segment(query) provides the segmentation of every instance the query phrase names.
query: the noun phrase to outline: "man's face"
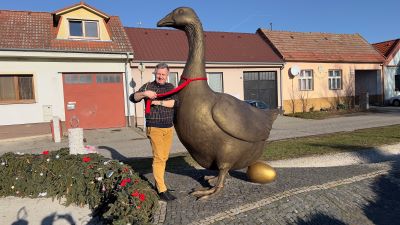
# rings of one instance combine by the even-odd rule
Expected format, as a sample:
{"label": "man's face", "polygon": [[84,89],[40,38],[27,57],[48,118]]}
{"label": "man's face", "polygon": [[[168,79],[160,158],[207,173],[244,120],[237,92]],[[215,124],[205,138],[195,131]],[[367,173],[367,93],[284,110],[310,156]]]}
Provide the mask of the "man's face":
{"label": "man's face", "polygon": [[164,85],[167,81],[169,73],[168,69],[164,68],[160,69],[157,69],[156,74],[156,82],[159,84]]}

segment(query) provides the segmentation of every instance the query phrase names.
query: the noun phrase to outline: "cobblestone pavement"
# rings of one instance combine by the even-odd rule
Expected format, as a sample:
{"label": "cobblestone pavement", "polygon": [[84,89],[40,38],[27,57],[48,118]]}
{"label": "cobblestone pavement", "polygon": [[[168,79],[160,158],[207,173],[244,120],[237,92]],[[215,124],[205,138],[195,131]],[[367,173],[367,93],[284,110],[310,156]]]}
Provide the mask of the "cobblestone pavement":
{"label": "cobblestone pavement", "polygon": [[[179,199],[167,204],[163,203],[155,217],[154,224],[271,224],[398,224],[400,217],[400,172],[397,161],[383,163],[321,168],[277,168],[278,178],[275,182],[264,185],[253,184],[246,181],[244,171],[232,172],[226,183],[224,190],[218,195],[211,199],[204,201],[196,201],[195,197],[189,195],[192,189],[203,185],[202,176],[213,174],[209,171],[193,168],[177,171],[168,171],[166,180]],[[149,181],[153,182],[151,174],[145,174]]]}

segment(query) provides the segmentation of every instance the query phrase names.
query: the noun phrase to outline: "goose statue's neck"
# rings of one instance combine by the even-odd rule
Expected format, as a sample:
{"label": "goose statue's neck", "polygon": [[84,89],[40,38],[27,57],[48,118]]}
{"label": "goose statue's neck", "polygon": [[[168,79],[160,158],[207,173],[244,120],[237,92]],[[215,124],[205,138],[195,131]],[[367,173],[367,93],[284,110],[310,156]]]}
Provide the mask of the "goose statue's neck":
{"label": "goose statue's neck", "polygon": [[204,50],[204,37],[202,25],[199,21],[198,23],[185,26],[185,31],[188,41],[189,46],[189,50],[188,59],[185,67],[183,73],[185,77],[189,78],[206,77],[205,69]]}

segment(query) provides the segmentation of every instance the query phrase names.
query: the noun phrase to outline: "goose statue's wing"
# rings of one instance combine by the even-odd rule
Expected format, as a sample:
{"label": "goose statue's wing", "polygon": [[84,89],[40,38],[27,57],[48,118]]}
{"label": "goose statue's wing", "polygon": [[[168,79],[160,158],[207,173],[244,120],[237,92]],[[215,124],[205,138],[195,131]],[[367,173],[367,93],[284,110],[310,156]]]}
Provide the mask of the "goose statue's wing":
{"label": "goose statue's wing", "polygon": [[226,94],[221,94],[212,109],[212,115],[213,119],[218,126],[219,127],[228,134],[239,139],[250,142],[255,142],[265,140],[268,138],[270,130],[272,129],[272,124],[277,115],[276,110],[261,110],[249,105],[245,102]]}

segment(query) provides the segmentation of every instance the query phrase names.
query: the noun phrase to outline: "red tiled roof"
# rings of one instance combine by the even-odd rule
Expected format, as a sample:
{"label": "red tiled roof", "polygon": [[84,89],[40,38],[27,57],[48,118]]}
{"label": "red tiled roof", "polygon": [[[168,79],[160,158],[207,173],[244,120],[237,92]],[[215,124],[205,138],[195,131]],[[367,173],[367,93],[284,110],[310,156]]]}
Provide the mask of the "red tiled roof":
{"label": "red tiled roof", "polygon": [[358,34],[334,34],[314,32],[299,32],[277,31],[272,31],[264,29],[259,29],[257,32],[266,37],[268,42],[280,53],[285,61],[298,61],[321,62],[349,62],[372,63],[379,63],[384,61],[384,58],[366,41]]}
{"label": "red tiled roof", "polygon": [[[282,63],[281,59],[273,51],[264,41],[259,35],[247,33],[209,32],[205,32],[205,42],[206,46],[205,53],[205,58],[207,62],[215,62],[272,63]],[[188,52],[188,44],[186,36],[184,32],[177,30],[138,28],[130,28],[126,27],[125,30],[129,38],[135,54],[134,61],[186,61]]]}
{"label": "red tiled roof", "polygon": [[110,17],[107,23],[108,29],[112,41],[69,40],[64,40],[56,39],[57,31],[56,25],[53,25],[53,16],[51,13],[43,12],[17,11],[0,10],[0,35],[1,39],[0,44],[0,49],[27,49],[75,52],[102,52],[106,53],[121,52],[133,52],[127,36],[118,17],[114,16]]}
{"label": "red tiled roof", "polygon": [[387,58],[392,52],[392,51],[400,41],[400,39],[394,39],[396,40],[391,40],[383,42],[373,44],[374,47],[383,55]]}

